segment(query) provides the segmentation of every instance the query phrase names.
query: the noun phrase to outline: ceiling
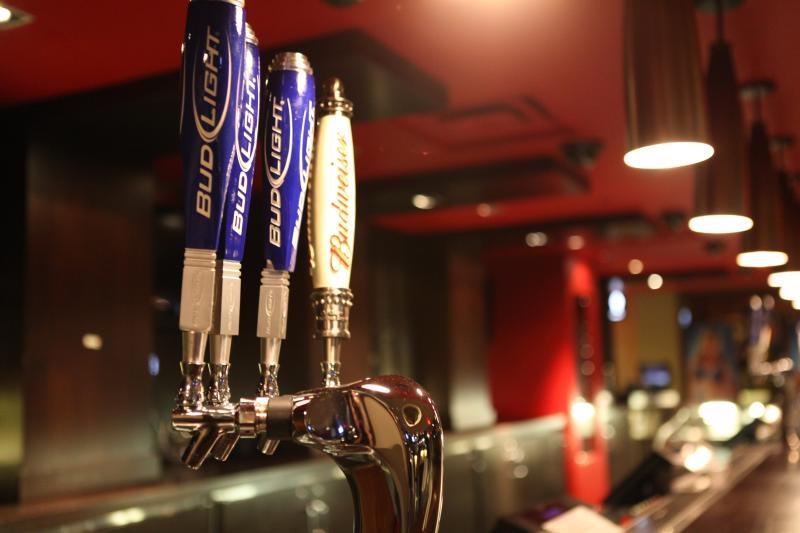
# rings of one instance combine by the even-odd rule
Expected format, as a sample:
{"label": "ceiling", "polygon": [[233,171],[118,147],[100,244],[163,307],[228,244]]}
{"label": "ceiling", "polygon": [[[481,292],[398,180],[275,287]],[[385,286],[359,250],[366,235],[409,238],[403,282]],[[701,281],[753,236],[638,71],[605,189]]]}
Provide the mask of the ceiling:
{"label": "ceiling", "polygon": [[[549,128],[529,116],[524,120],[501,114],[469,114],[472,121],[444,127],[436,114],[416,114],[356,124],[357,176],[362,183],[411,174],[425,174],[508,159],[558,153],[561,143],[576,138],[599,139],[604,147],[587,174],[589,190],[580,194],[539,196],[498,202],[487,212],[469,204],[440,210],[385,214],[375,219],[383,226],[409,233],[458,232],[512,226],[535,226],[553,222],[636,212],[656,222],[666,213],[690,213],[693,189],[692,170],[644,171],[629,169],[622,162],[625,134],[622,76],[622,0],[366,0],[351,7],[334,7],[321,0],[266,1],[248,0],[248,21],[254,26],[263,47],[271,48],[344,30],[360,29],[437,81],[447,90],[448,112],[515,107],[522,101],[536,101],[555,128]],[[0,33],[0,107],[28,103],[176,71],[187,3],[174,1],[150,3],[97,1],[12,0],[10,4],[35,16],[33,24]],[[778,90],[766,103],[770,131],[800,136],[800,41],[795,30],[800,26],[800,3],[777,0],[747,0],[726,18],[726,32],[732,42],[740,81],[764,76],[776,80]],[[704,240],[684,232],[666,231],[656,223],[657,230],[642,241],[599,244],[592,251],[604,271],[622,270],[631,256],[641,257],[650,268],[671,270],[732,268],[737,239],[724,240],[728,245],[721,253],[709,254]],[[697,15],[704,58],[713,35],[713,16]],[[790,151],[788,161],[800,163],[796,150]]]}

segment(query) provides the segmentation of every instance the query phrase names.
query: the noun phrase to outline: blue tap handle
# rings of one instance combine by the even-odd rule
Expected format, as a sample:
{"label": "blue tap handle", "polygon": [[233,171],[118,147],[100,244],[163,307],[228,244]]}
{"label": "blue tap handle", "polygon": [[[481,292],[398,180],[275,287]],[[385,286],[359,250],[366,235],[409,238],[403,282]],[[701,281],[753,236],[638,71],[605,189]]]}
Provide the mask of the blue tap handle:
{"label": "blue tap handle", "polygon": [[229,173],[236,143],[236,113],[245,42],[244,23],[244,11],[239,2],[212,0],[192,0],[188,9],[183,55],[181,123],[180,127],[181,147],[186,194],[185,200],[186,218],[186,248],[217,251]]}
{"label": "blue tap handle", "polygon": [[298,53],[284,53],[276,56],[271,63],[268,79],[263,143],[265,167],[265,196],[267,215],[267,226],[265,252],[268,266],[276,270],[291,272],[295,269],[297,245],[309,174],[310,161],[313,151],[316,99],[313,73],[306,57]]}
{"label": "blue tap handle", "polygon": [[[182,54],[181,89],[180,140],[185,186],[185,203],[186,247],[184,261],[179,324],[183,334],[183,363],[195,365],[203,364],[207,335],[213,327],[216,259],[227,187],[235,152],[237,127],[236,116],[242,73],[245,42],[245,16],[242,0],[193,0],[189,3]],[[183,399],[184,404],[196,402]]]}
{"label": "blue tap handle", "polygon": [[218,257],[230,261],[242,261],[244,250],[253,177],[255,168],[258,130],[260,95],[260,59],[257,39],[248,25],[243,66],[242,85],[240,93],[240,101],[237,112],[238,133],[236,137],[235,154],[228,184],[222,227],[222,236],[219,243]]}

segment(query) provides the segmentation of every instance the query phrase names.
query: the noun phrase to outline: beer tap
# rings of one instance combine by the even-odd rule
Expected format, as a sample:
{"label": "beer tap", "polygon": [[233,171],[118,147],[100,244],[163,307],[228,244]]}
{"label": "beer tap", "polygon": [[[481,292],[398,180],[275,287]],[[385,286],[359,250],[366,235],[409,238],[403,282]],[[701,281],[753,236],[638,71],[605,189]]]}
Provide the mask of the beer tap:
{"label": "beer tap", "polygon": [[181,151],[186,193],[186,244],[183,267],[179,324],[182,335],[182,384],[176,399],[175,411],[183,413],[201,410],[205,399],[203,380],[206,344],[214,322],[216,262],[226,189],[236,134],[236,117],[237,91],[243,63],[244,36],[244,13],[242,0],[192,0],[189,4],[182,54],[182,99],[180,125]]}
{"label": "beer tap", "polygon": [[350,338],[349,315],[354,296],[349,288],[353,254],[355,223],[355,178],[353,140],[350,120],[353,113],[353,103],[344,96],[344,86],[338,78],[331,78],[324,86],[324,96],[319,103],[319,119],[308,213],[309,223],[310,270],[314,289],[311,298],[315,319],[315,337],[323,340],[324,358],[322,365],[323,386],[334,387],[340,385],[341,341]]}
{"label": "beer tap", "polygon": [[[174,429],[192,433],[192,439],[184,454],[184,463],[198,469],[210,454],[224,459],[239,438],[256,438],[261,451],[270,452],[278,441],[290,441],[328,454],[348,478],[356,512],[354,532],[435,533],[438,529],[442,500],[443,442],[441,422],[432,399],[415,381],[401,376],[378,376],[339,386],[340,342],[349,336],[348,320],[352,297],[349,285],[355,224],[354,165],[350,117],[353,105],[345,98],[341,82],[334,80],[326,84],[316,145],[312,203],[309,224],[317,336],[325,340],[324,387],[295,394],[280,395],[277,389],[278,358],[281,341],[285,336],[289,273],[294,269],[297,239],[314,140],[314,84],[307,58],[299,54],[281,54],[270,65],[265,133],[268,211],[267,256],[259,298],[258,335],[261,339],[261,380],[258,396],[231,403],[221,381],[213,382],[207,404],[179,402],[171,417]],[[220,339],[211,364],[224,365],[225,343]],[[193,0],[189,9],[198,3],[228,5],[218,0]],[[189,206],[193,209],[195,196],[189,195]],[[214,287],[213,266],[210,283]]]}
{"label": "beer tap", "polygon": [[[258,394],[265,397],[273,397],[279,394],[278,375],[281,344],[286,335],[289,294],[289,278],[295,268],[297,245],[305,200],[314,140],[315,114],[315,82],[308,58],[301,53],[279,53],[269,65],[264,133],[265,190],[267,225],[265,249],[266,265],[261,274],[257,326],[257,335],[260,339],[260,378]],[[278,442],[261,437],[257,445],[263,453],[272,454]]]}
{"label": "beer tap", "polygon": [[[241,293],[241,262],[243,258],[252,185],[256,156],[260,94],[260,60],[258,42],[251,25],[245,24],[245,51],[237,113],[237,134],[232,169],[229,177],[222,226],[223,235],[220,244],[216,266],[214,316],[210,347],[210,369],[211,379],[205,406],[210,409],[231,409],[229,379],[230,360],[232,340],[239,332],[239,316]],[[239,438],[232,433],[229,438],[220,439],[213,451],[213,456],[220,460],[226,460]]]}

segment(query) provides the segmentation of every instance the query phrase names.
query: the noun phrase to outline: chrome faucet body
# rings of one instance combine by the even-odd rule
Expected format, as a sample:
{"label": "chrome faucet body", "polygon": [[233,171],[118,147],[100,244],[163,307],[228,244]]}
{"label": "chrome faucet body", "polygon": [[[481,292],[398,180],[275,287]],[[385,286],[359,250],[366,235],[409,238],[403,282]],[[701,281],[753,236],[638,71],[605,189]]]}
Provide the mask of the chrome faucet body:
{"label": "chrome faucet body", "polygon": [[246,398],[225,408],[175,412],[173,416],[173,428],[193,432],[193,438],[183,457],[185,465],[198,469],[219,443],[235,437],[291,441],[323,452],[330,456],[344,472],[352,492],[356,520],[353,531],[366,533],[391,532],[436,532],[440,518],[443,465],[443,437],[440,419],[430,396],[414,381],[401,376],[390,375],[364,379],[348,385],[322,388],[285,396]]}

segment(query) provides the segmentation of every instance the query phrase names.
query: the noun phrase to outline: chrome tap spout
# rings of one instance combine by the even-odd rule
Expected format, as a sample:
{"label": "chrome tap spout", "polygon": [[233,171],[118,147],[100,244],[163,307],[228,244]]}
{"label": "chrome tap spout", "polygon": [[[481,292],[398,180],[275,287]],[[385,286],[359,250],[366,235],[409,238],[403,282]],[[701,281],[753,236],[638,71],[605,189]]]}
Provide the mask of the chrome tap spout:
{"label": "chrome tap spout", "polygon": [[[219,454],[226,452],[225,459],[237,442],[236,419],[238,408],[234,405],[229,405],[225,407],[215,408],[206,407],[199,410],[191,411],[175,410],[172,414],[172,425],[175,430],[185,432],[190,432],[192,437],[182,457],[182,462],[191,469],[199,469],[205,461],[212,453]],[[224,451],[219,447],[225,447]]]}
{"label": "chrome tap spout", "polygon": [[356,520],[355,531],[364,533],[393,532],[437,532],[440,515],[443,465],[441,422],[431,397],[415,382],[402,376],[381,376],[338,387],[329,387],[305,392],[291,397],[291,409],[273,409],[271,404],[267,409],[267,434],[273,438],[290,439],[302,445],[320,450],[332,457],[347,477],[353,495]]}

